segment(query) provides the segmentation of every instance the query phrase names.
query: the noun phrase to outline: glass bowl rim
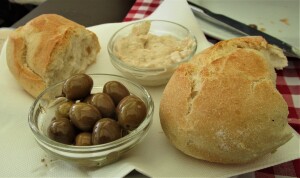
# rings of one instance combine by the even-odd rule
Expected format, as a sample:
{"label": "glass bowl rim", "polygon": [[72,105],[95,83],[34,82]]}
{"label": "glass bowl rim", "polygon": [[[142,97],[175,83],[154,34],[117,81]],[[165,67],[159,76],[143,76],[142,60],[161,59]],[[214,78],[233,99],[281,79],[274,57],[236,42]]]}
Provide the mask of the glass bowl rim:
{"label": "glass bowl rim", "polygon": [[49,91],[55,87],[62,84],[65,80],[59,82],[48,87],[41,93],[38,96],[34,101],[30,108],[28,118],[28,122],[31,129],[34,135],[38,142],[41,142],[45,144],[60,150],[69,150],[75,152],[87,152],[95,150],[101,151],[101,150],[105,151],[111,148],[114,148],[126,143],[134,138],[146,128],[151,125],[153,119],[154,107],[154,103],[152,98],[150,94],[143,86],[128,79],[122,76],[117,75],[113,74],[99,73],[86,74],[88,75],[95,76],[109,76],[122,79],[136,87],[146,96],[148,108],[147,114],[144,121],[140,125],[139,127],[132,131],[127,135],[116,140],[108,143],[96,145],[86,146],[78,146],[65,144],[57,142],[44,135],[39,132],[41,132],[36,124],[34,115],[34,110],[37,106],[38,103],[43,96]]}
{"label": "glass bowl rim", "polygon": [[[130,23],[117,30],[110,39],[107,46],[107,49],[112,61],[118,64],[118,65],[126,68],[137,73],[154,72],[163,72],[170,68],[175,68],[180,64],[185,62],[191,59],[196,52],[196,51],[198,47],[198,42],[196,37],[192,32],[191,30],[190,30],[186,27],[178,23],[172,21],[164,20],[158,20],[155,19],[151,20],[141,20]],[[124,29],[134,25],[137,24],[144,22],[144,21],[157,22],[168,23],[179,27],[183,29],[188,32],[189,36],[194,40],[195,44],[189,56],[178,62],[167,66],[165,67],[154,68],[136,67],[128,64],[124,62],[114,55],[112,50],[113,46],[113,42],[114,38],[118,35],[118,33]]]}

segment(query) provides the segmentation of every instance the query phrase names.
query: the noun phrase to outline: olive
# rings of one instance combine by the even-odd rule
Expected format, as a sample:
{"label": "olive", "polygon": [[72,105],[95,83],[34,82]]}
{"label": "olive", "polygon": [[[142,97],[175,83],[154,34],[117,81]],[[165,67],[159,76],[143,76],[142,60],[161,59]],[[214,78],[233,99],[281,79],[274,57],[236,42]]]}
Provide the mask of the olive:
{"label": "olive", "polygon": [[94,94],[91,94],[89,95],[85,98],[81,101],[83,102],[91,104],[90,103],[90,102]]}
{"label": "olive", "polygon": [[92,134],[88,132],[84,132],[80,133],[76,136],[75,141],[75,145],[78,146],[87,146],[92,145]]}
{"label": "olive", "polygon": [[93,97],[88,98],[87,103],[88,103],[96,107],[100,112],[103,118],[104,117],[112,118],[114,117],[115,109],[115,105],[113,101],[109,95],[105,93],[97,93],[92,96]]}
{"label": "olive", "polygon": [[73,104],[69,112],[69,116],[72,122],[76,127],[82,131],[90,131],[92,130],[95,123],[102,117],[100,112],[99,112],[97,108],[92,105],[85,103],[80,102]]}
{"label": "olive", "polygon": [[64,102],[58,105],[56,110],[55,115],[57,118],[62,117],[67,117],[68,119],[69,115],[69,111],[71,107],[74,103],[71,101],[68,101]]}
{"label": "olive", "polygon": [[131,95],[130,94],[127,88],[121,83],[117,81],[110,81],[104,84],[103,92],[108,94],[111,97],[115,104],[116,105],[125,97],[129,95]]}
{"label": "olive", "polygon": [[105,118],[98,120],[93,129],[92,136],[92,141],[93,145],[102,144],[106,143],[111,142],[118,139],[122,137],[122,130],[119,124],[114,120],[110,118]]}
{"label": "olive", "polygon": [[123,128],[130,131],[133,130],[139,126],[143,121],[144,120],[147,113],[147,109],[143,101],[139,98],[135,96],[131,95],[130,95],[121,100],[116,109],[116,111],[118,122]]}
{"label": "olive", "polygon": [[93,85],[93,81],[91,77],[85,74],[78,74],[71,77],[64,82],[62,92],[65,97],[70,100],[77,100],[82,99],[90,95]]}
{"label": "olive", "polygon": [[75,136],[75,131],[74,127],[68,118],[61,118],[57,119],[53,119],[50,124],[48,128],[48,135],[51,139],[61,143],[68,144],[72,144],[74,140]]}

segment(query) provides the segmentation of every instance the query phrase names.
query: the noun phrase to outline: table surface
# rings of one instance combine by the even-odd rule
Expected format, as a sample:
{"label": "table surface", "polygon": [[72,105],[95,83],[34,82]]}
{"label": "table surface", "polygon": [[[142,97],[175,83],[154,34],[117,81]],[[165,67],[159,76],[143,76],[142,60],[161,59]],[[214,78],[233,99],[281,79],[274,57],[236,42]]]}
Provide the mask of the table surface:
{"label": "table surface", "polygon": [[[41,14],[48,13],[54,13],[62,15],[74,21],[87,27],[105,23],[137,20],[145,18],[153,12],[158,7],[162,0],[112,0],[108,1],[100,0],[87,0],[83,1],[79,0],[49,0],[39,6],[13,25],[12,27],[17,27],[23,25],[31,19]],[[300,99],[299,101],[300,93],[300,59],[292,58],[288,58],[289,62],[289,66],[282,70],[277,71],[277,88],[288,104],[289,112],[288,120],[290,125],[300,134]],[[283,176],[290,177],[300,177],[300,159],[299,159],[271,167],[256,171],[246,175],[249,177],[279,177]],[[132,177],[138,177],[142,175],[136,172],[132,172],[127,176]],[[208,40],[214,43],[218,41],[207,36]],[[79,9],[89,9],[81,12]],[[110,9],[117,9],[112,12]]]}

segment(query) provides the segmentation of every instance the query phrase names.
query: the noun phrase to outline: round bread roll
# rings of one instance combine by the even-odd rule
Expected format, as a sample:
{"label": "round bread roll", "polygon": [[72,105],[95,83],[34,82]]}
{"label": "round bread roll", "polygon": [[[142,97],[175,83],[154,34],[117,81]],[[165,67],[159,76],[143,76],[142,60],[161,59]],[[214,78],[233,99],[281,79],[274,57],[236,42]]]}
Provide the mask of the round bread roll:
{"label": "round bread roll", "polygon": [[246,163],[254,160],[268,153],[274,152],[277,148],[287,142],[293,136],[287,122],[288,110],[287,104],[281,95],[276,89],[276,75],[274,67],[279,69],[287,65],[287,59],[279,48],[268,44],[262,37],[243,37],[226,41],[222,41],[215,45],[198,54],[189,62],[181,65],[175,72],[168,83],[163,93],[160,104],[160,119],[162,128],[167,137],[173,145],[184,153],[196,158],[213,162],[228,164]]}
{"label": "round bread roll", "polygon": [[96,57],[100,49],[100,45],[97,36],[92,32],[80,25],[61,16],[53,14],[44,14],[33,19],[26,24],[12,32],[8,38],[6,55],[8,67],[21,86],[30,94],[34,97],[38,96],[46,87],[70,77],[71,75],[84,72],[88,66],[96,61]]}

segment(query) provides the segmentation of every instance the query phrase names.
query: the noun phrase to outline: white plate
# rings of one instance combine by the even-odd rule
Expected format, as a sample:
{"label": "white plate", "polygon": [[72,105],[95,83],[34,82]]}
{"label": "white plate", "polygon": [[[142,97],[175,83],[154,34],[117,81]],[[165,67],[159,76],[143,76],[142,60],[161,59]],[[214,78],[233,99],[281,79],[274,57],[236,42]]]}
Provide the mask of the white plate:
{"label": "white plate", "polygon": [[[255,24],[260,30],[286,42],[296,47],[300,48],[300,44],[299,33],[300,35],[299,24],[300,20],[299,17],[300,11],[299,0],[232,0],[188,0],[197,3],[202,6],[205,7],[213,12],[225,15],[246,24]],[[218,39],[228,39],[233,38],[239,36],[239,34],[227,32],[219,28],[211,23],[206,21],[202,18],[197,18],[200,25],[203,31],[207,34]]]}
{"label": "white plate", "polygon": [[[28,112],[33,100],[17,83],[9,71],[6,62],[5,45],[0,56],[0,88],[1,92],[0,109],[0,138],[1,142],[0,151],[0,177],[73,177],[77,176],[84,177],[122,177],[132,170],[135,169],[151,177],[217,177],[224,176],[228,177],[238,175],[278,164],[292,160],[299,157],[299,136],[295,133],[293,139],[278,149],[274,154],[270,154],[252,163],[240,165],[226,165],[210,163],[192,158],[181,153],[170,144],[161,129],[158,112],[160,100],[164,87],[149,87],[147,88],[153,98],[155,107],[153,122],[148,134],[145,139],[119,161],[111,165],[106,166],[100,169],[92,169],[78,168],[59,160],[49,157],[36,143],[27,122]],[[176,22],[185,25],[196,34],[199,45],[198,51],[200,51],[209,45],[197,23],[197,22],[185,1],[179,0],[165,0],[163,3],[150,18],[168,20]],[[88,28],[95,33],[99,38],[102,49],[97,59],[97,63],[89,68],[87,73],[102,73],[121,74],[111,65],[106,46],[110,38],[115,31],[127,23],[116,23],[114,24],[105,24]],[[178,13],[173,14],[176,10]]]}

